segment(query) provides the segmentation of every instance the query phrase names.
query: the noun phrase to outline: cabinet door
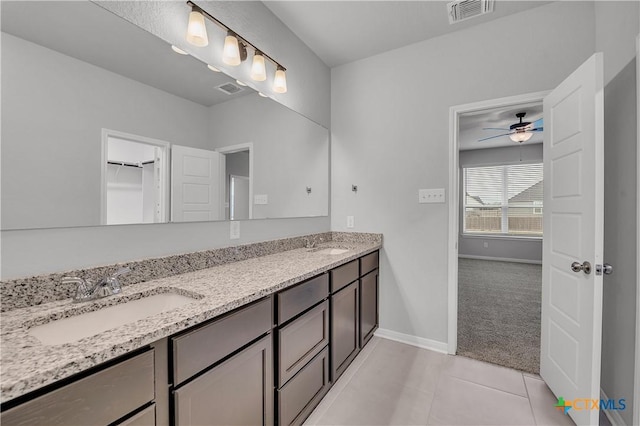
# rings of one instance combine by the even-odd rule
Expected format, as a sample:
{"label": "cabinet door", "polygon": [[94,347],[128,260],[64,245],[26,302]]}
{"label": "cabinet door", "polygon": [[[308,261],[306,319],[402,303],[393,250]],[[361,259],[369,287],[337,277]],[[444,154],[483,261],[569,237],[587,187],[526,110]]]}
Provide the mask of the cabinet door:
{"label": "cabinet door", "polygon": [[273,425],[273,365],[271,335],[269,334],[244,350],[192,381],[174,391],[175,425],[181,426],[190,425]]}
{"label": "cabinet door", "polygon": [[358,307],[359,303],[359,281],[356,281],[342,289],[331,297],[331,317],[332,321],[331,325],[332,381],[336,380],[348,366],[357,353],[359,348],[359,311]]}
{"label": "cabinet door", "polygon": [[369,340],[373,335],[378,326],[378,271],[377,269],[361,278],[360,283],[360,347],[362,348]]}

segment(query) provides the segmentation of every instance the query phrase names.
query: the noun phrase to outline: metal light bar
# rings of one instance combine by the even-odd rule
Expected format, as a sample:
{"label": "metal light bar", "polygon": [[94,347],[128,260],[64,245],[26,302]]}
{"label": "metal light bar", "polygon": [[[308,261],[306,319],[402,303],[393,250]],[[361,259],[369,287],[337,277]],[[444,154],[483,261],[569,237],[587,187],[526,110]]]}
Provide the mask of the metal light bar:
{"label": "metal light bar", "polygon": [[278,62],[264,52],[264,50],[258,48],[252,43],[248,41],[236,32],[216,18],[203,9],[199,6],[190,0],[187,0],[187,5],[195,9],[201,13],[208,19],[213,22],[226,31],[230,31],[235,35],[239,42],[243,43],[245,46],[249,46],[254,49],[254,52],[257,51],[261,52],[264,58],[267,59],[275,65],[277,70],[279,68],[285,71],[287,69]]}

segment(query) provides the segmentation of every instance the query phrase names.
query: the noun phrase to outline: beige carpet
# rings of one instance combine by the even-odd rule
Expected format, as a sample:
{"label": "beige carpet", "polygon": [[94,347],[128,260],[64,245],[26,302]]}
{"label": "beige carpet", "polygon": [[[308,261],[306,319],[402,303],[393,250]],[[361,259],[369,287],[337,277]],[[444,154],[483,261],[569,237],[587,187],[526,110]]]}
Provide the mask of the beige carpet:
{"label": "beige carpet", "polygon": [[457,354],[535,374],[539,374],[541,296],[541,265],[469,259],[459,259],[458,294],[458,350]]}

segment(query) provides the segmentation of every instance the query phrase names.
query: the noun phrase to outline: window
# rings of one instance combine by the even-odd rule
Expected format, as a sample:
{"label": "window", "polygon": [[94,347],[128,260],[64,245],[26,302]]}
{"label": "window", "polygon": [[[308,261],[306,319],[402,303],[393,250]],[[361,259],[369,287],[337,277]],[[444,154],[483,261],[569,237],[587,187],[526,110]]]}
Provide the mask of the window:
{"label": "window", "polygon": [[542,236],[543,213],[543,167],[541,163],[534,164],[463,168],[463,189],[465,194],[463,203],[464,219],[463,233],[470,234],[522,236]]}

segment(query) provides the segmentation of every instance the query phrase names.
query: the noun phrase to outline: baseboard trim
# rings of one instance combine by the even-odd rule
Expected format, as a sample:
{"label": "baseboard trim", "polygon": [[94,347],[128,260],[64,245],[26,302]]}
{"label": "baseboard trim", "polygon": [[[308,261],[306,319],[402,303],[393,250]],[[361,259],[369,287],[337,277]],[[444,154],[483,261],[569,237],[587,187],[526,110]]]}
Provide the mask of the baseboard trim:
{"label": "baseboard trim", "polygon": [[448,347],[447,343],[419,337],[386,329],[379,328],[373,335],[383,338],[434,351],[446,354],[448,353]]}
{"label": "baseboard trim", "polygon": [[[626,424],[622,418],[619,412],[614,410],[603,410],[605,415],[609,420],[613,426],[625,426]],[[601,387],[600,392],[600,398],[606,401],[606,400],[610,399],[609,398]]]}
{"label": "baseboard trim", "polygon": [[518,263],[542,265],[542,260],[535,260],[523,259],[513,258],[491,257],[487,256],[465,255],[459,254],[458,257],[466,259],[487,260],[501,261]]}

